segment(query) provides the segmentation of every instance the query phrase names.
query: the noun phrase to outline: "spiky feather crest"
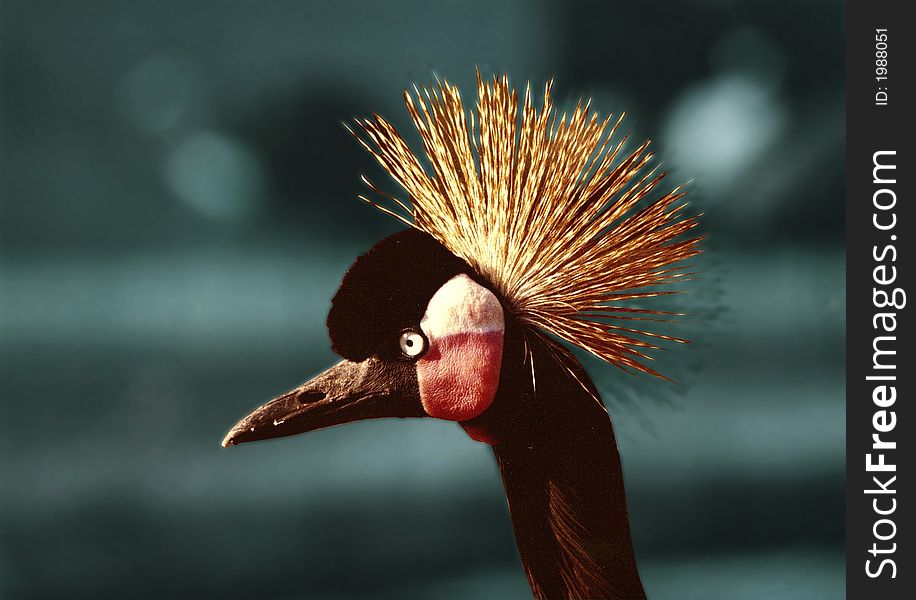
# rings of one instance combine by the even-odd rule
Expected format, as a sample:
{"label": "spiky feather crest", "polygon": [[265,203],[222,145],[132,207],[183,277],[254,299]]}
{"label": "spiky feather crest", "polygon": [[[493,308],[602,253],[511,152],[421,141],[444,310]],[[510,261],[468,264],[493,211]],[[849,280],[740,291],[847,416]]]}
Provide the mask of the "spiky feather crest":
{"label": "spiky feather crest", "polygon": [[551,98],[552,82],[546,83],[541,110],[534,108],[528,86],[522,104],[506,76],[483,81],[478,72],[477,112],[465,111],[457,87],[446,82],[404,93],[407,108],[420,134],[432,173],[428,173],[395,128],[379,115],[355,121],[365,135],[353,134],[410,197],[412,206],[382,192],[364,177],[365,184],[394,203],[389,207],[362,196],[364,200],[405,223],[430,234],[489,281],[516,319],[541,335],[548,332],[613,364],[665,378],[643,362],[653,360],[645,351],[660,348],[643,337],[686,343],[681,339],[620,323],[670,320],[676,313],[624,306],[619,303],[670,293],[653,289],[687,275],[677,263],[699,253],[699,237],[684,237],[697,223],[695,216],[685,216],[680,186],[649,202],[642,202],[666,174],[646,169],[651,157],[648,140],[619,161],[618,156],[627,138],[614,139],[621,120],[600,119],[581,100],[572,115],[557,117]]}

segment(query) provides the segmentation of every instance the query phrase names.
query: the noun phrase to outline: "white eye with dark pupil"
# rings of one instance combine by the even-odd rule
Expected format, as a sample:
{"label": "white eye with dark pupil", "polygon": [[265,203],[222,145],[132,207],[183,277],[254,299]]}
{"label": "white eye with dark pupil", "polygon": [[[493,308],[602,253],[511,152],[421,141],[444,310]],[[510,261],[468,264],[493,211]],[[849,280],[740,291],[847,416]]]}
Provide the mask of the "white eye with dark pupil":
{"label": "white eye with dark pupil", "polygon": [[419,332],[412,330],[405,330],[400,335],[399,343],[401,352],[406,356],[412,358],[416,357],[423,353],[426,349],[426,338]]}

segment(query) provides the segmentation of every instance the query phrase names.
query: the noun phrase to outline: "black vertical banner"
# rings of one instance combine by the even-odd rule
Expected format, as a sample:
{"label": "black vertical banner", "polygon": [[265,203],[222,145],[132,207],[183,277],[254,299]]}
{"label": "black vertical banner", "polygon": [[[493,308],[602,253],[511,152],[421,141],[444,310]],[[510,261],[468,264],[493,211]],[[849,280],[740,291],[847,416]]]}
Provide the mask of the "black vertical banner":
{"label": "black vertical banner", "polygon": [[847,1],[847,147],[846,151],[847,209],[847,597],[853,599],[882,599],[913,598],[916,591],[915,536],[912,527],[914,473],[912,465],[916,460],[913,396],[916,367],[911,349],[913,343],[911,298],[914,264],[911,247],[916,224],[910,206],[914,199],[914,136],[913,113],[916,108],[912,82],[916,72],[915,23],[906,17],[907,2],[852,0]]}

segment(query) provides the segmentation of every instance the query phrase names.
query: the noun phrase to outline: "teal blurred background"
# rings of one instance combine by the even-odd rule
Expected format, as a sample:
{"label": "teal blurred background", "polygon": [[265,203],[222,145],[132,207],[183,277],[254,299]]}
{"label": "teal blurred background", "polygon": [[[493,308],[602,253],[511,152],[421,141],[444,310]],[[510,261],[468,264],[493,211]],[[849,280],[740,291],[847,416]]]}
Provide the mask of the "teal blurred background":
{"label": "teal blurred background", "polygon": [[588,364],[615,418],[628,488],[636,546],[647,590],[653,599],[838,598],[843,594],[844,379],[843,5],[840,1],[548,2],[56,2],[3,0],[0,11],[0,598],[530,598],[517,557],[497,471],[487,447],[471,442],[455,424],[429,421],[370,421],[294,438],[224,450],[217,445],[226,429],[251,408],[334,362],[323,324],[330,298],[352,259],[398,226],[358,201],[359,173],[385,179],[340,125],[342,120],[379,111],[407,131],[401,89],[443,75],[473,97],[474,66],[540,87],[551,76],[563,107],[585,94],[601,112],[629,112],[623,128],[653,140],[673,183],[693,179],[690,197],[711,237],[699,266],[705,275],[688,297],[696,317],[685,327],[695,344],[665,352],[660,363],[680,384],[635,379],[606,366]]}

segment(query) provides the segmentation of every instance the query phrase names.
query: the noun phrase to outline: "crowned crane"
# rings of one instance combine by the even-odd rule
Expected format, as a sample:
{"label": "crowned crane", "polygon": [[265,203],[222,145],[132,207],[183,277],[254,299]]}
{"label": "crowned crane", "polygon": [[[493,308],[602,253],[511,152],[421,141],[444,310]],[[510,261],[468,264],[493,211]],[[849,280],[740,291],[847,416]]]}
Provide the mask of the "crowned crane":
{"label": "crowned crane", "polygon": [[223,446],[290,435],[363,419],[390,417],[429,417],[458,422],[472,439],[490,445],[500,471],[524,571],[535,598],[645,598],[631,538],[621,465],[611,420],[592,381],[564,341],[623,369],[664,377],[647,364],[659,341],[687,341],[639,328],[643,322],[674,319],[677,315],[628,303],[669,292],[658,288],[685,274],[679,262],[697,254],[700,237],[689,236],[697,217],[684,215],[679,187],[652,201],[646,198],[663,176],[644,169],[651,156],[647,142],[618,159],[624,141],[613,136],[621,120],[599,119],[581,101],[571,116],[555,117],[548,82],[540,111],[533,105],[528,88],[522,104],[506,77],[483,80],[478,76],[477,114],[466,113],[456,87],[446,82],[405,94],[407,108],[420,133],[432,174],[424,167],[392,126],[380,116],[358,121],[357,139],[410,196],[411,206],[389,195],[386,202],[360,197],[409,227],[383,240],[353,263],[335,296],[326,322],[333,349],[344,360],[307,382],[254,410],[227,433]]}

